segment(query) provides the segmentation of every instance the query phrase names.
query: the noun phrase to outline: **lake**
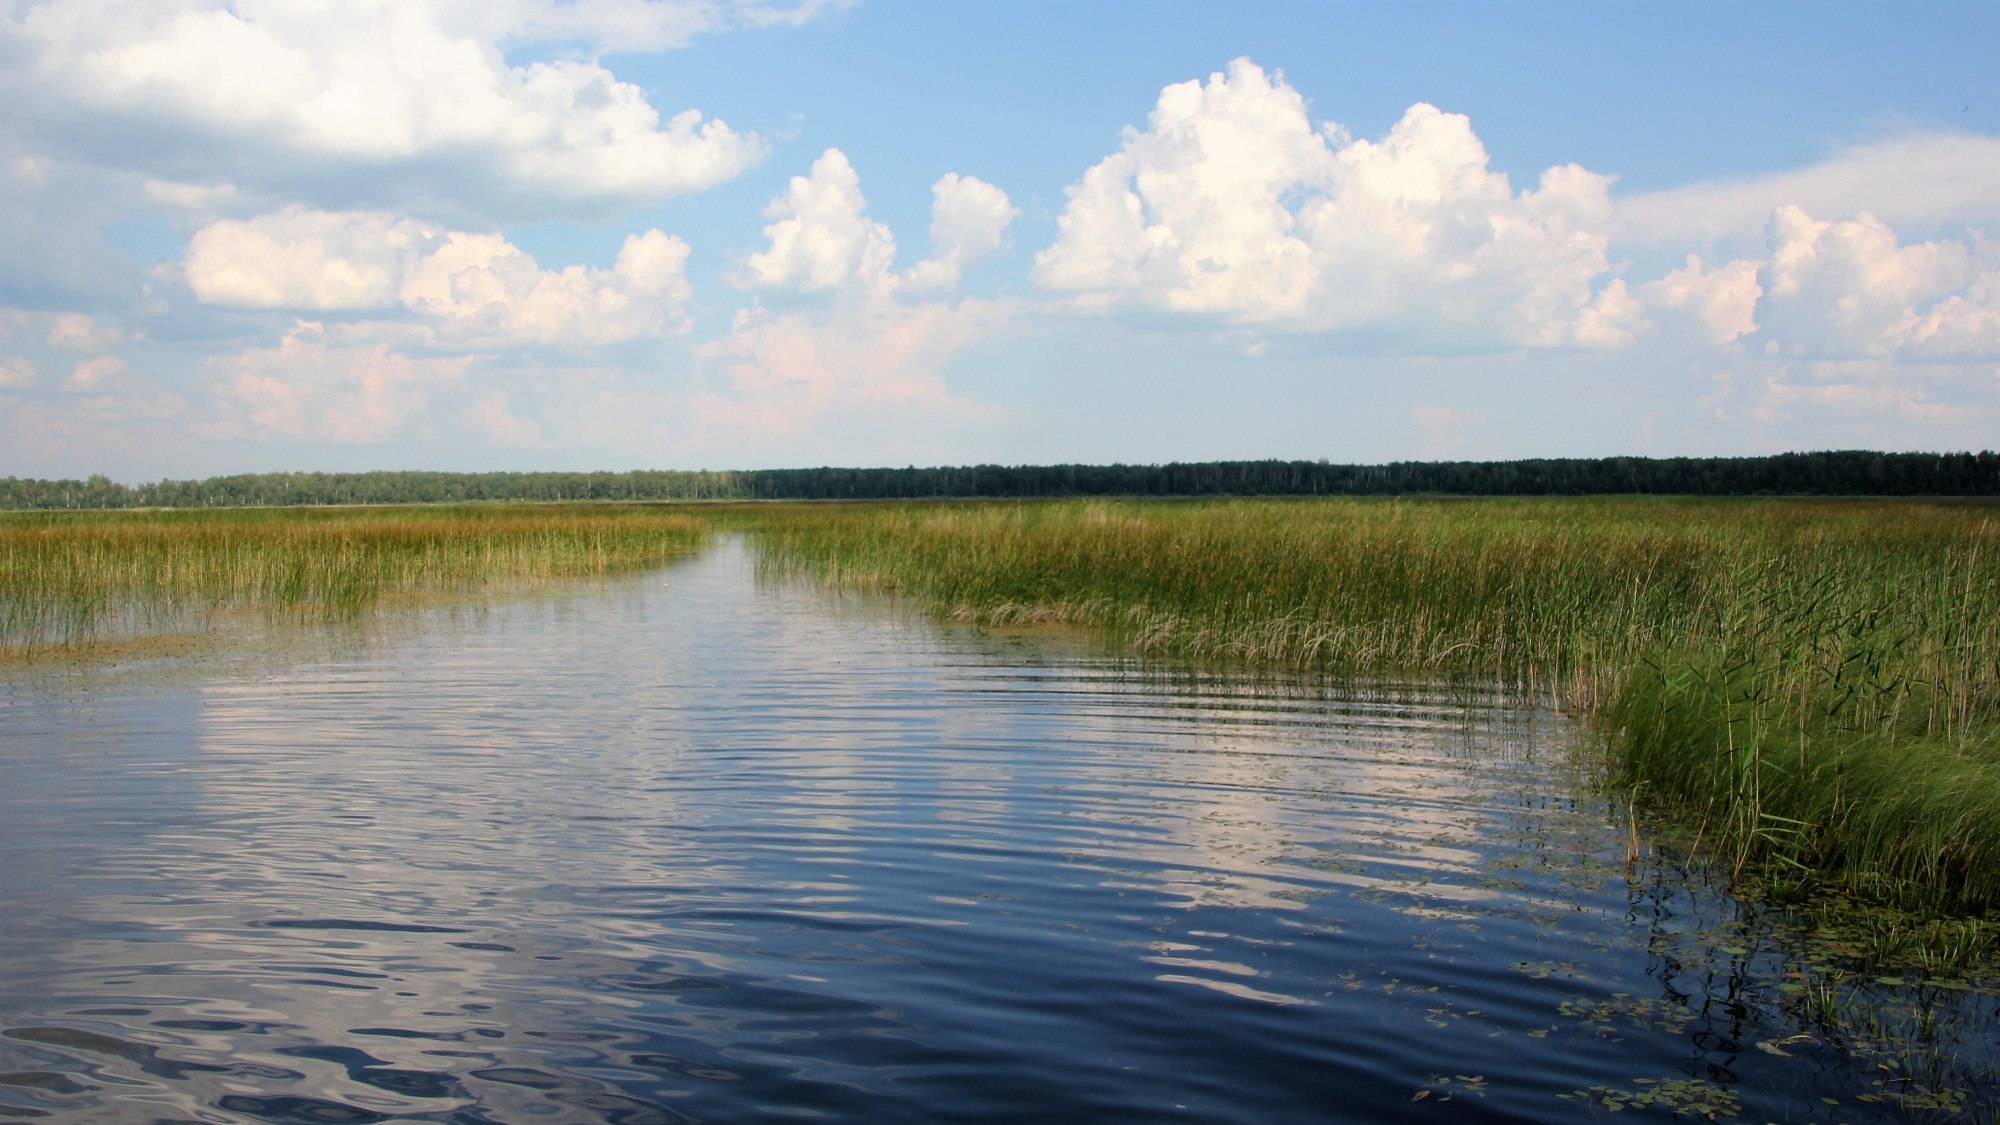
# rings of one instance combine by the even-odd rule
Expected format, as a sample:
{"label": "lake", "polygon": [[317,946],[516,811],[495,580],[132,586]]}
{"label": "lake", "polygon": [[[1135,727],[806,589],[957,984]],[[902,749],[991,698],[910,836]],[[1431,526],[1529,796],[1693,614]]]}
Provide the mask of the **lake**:
{"label": "lake", "polygon": [[1587,783],[1592,737],[1550,708],[1485,690],[1208,671],[1117,659],[1065,635],[983,633],[937,625],[898,605],[760,577],[750,547],[728,539],[661,572],[461,606],[389,611],[350,626],[277,629],[248,645],[108,664],[41,660],[0,673],[0,1117],[107,1122],[657,1122],[778,1118],[884,1121],[1595,1120],[1614,1108],[1657,1118],[1860,1121],[1991,1110],[2000,1030],[1995,994],[1972,983],[1866,974],[1820,936],[1734,899],[1640,825],[1640,859],[1628,863],[1633,822]]}

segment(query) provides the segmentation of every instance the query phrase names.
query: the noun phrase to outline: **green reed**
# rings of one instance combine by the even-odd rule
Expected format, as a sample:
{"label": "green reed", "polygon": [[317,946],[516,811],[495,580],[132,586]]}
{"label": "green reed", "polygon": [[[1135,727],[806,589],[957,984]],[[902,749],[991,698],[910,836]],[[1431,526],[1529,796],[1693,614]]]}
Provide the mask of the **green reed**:
{"label": "green reed", "polygon": [[990,625],[1057,623],[1095,629],[1131,650],[1201,660],[1502,680],[1599,718],[1613,747],[1613,778],[1654,805],[1682,809],[1695,844],[1740,875],[1806,872],[1875,894],[1960,911],[2000,906],[2000,531],[1993,506],[1960,502],[1598,499],[1374,500],[887,505],[765,508],[752,525],[775,565],[813,572],[842,586],[910,592],[949,618]]}
{"label": "green reed", "polygon": [[0,514],[0,653],[22,654],[43,647],[71,647],[110,637],[185,628],[217,610],[260,609],[327,617],[351,617],[396,594],[475,592],[490,587],[630,569],[696,548],[705,538],[707,525],[688,515],[650,508],[511,506]]}

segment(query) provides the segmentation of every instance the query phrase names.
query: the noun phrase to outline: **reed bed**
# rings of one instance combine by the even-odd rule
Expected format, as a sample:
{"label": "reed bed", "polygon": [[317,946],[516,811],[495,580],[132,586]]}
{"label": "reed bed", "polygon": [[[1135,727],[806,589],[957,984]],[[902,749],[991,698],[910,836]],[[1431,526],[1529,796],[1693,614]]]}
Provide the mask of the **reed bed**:
{"label": "reed bed", "polygon": [[2000,907],[2000,520],[2000,509],[1973,502],[1597,499],[1113,502],[770,508],[753,525],[773,565],[819,574],[832,585],[914,594],[947,618],[992,625],[1060,623],[1096,630],[1131,650],[1199,660],[1494,680],[1553,696],[1599,721],[1612,749],[1612,780],[1649,804],[1681,810],[1695,847],[1727,864],[1734,875],[1804,873],[1879,897],[1957,913]]}
{"label": "reed bed", "polygon": [[565,577],[602,574],[644,566],[700,546],[708,526],[690,515],[642,507],[415,507],[381,508],[0,514],[0,653],[19,655],[50,647],[71,648],[101,639],[195,627],[216,611],[254,609],[321,617],[351,617],[394,595],[469,592]]}

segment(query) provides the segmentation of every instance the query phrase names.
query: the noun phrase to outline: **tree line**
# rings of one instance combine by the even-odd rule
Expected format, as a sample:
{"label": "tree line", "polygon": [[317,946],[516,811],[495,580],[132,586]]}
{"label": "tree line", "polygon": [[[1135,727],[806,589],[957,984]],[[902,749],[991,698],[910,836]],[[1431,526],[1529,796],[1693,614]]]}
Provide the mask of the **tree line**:
{"label": "tree line", "polygon": [[838,500],[990,497],[1306,495],[1346,496],[1427,494],[1476,496],[1621,494],[2000,497],[2000,453],[1901,453],[1829,451],[1756,457],[1547,459],[1477,462],[1398,462],[1376,465],[1274,460],[1154,464],[775,469],[736,471],[522,472],[463,473],[420,471],[249,474],[125,485],[96,474],[85,480],[0,479],[0,509],[176,508],[521,501]]}

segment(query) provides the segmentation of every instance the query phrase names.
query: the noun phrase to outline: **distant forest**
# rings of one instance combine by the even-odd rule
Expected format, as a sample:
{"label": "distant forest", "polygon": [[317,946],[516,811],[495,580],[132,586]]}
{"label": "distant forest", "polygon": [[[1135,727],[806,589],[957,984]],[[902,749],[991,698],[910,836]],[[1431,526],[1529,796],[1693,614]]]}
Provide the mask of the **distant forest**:
{"label": "distant forest", "polygon": [[0,479],[0,509],[176,508],[505,501],[826,500],[1099,496],[1458,495],[1472,496],[1621,494],[2000,497],[2000,453],[1898,453],[1833,451],[1761,457],[1546,459],[1489,462],[1399,462],[1374,466],[1274,460],[1166,464],[773,469],[744,471],[264,473],[126,486],[98,475],[85,480]]}

